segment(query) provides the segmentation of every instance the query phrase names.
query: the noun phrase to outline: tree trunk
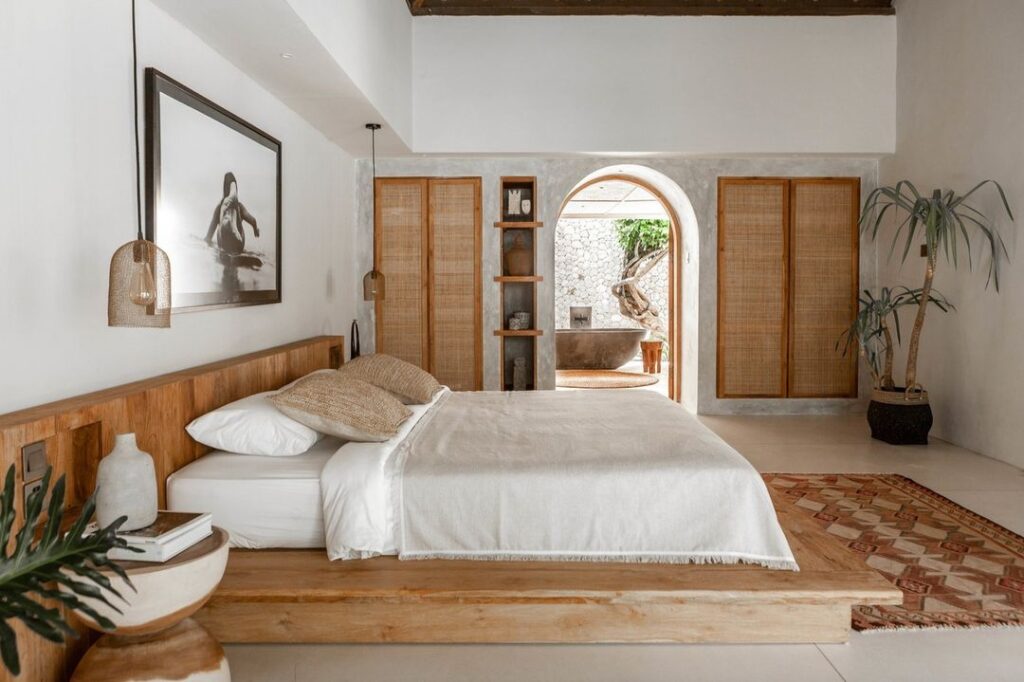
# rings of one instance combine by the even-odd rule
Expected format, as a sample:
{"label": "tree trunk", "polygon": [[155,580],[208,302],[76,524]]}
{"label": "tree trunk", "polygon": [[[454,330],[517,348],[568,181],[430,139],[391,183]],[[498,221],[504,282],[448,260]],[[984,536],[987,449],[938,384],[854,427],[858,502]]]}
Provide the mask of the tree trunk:
{"label": "tree trunk", "polygon": [[667,249],[660,249],[632,258],[624,265],[620,281],[611,286],[611,292],[619,301],[620,312],[625,316],[635,321],[645,328],[658,333],[665,333],[665,326],[660,316],[660,311],[640,289],[638,285],[640,280],[654,268],[668,253]]}
{"label": "tree trunk", "polygon": [[894,388],[895,384],[893,377],[894,352],[892,336],[887,323],[883,320],[881,324],[885,345],[885,356],[883,372],[879,382],[879,388],[888,389]]}
{"label": "tree trunk", "polygon": [[869,359],[868,354],[864,347],[861,345],[859,353],[864,365],[868,368],[869,373],[871,377],[874,388],[882,388],[882,380],[876,372],[872,364]]}
{"label": "tree trunk", "polygon": [[935,249],[929,248],[925,280],[922,290],[918,308],[909,344],[906,373],[906,386],[908,390],[918,386],[917,379],[917,362],[920,338],[930,297],[935,271]]}

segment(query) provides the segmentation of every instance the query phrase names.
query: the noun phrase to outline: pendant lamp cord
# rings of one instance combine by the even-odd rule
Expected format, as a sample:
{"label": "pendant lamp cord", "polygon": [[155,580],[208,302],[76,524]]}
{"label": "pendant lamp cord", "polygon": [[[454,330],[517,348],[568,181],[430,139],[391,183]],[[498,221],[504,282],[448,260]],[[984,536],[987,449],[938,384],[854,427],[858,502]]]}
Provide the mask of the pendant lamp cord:
{"label": "pendant lamp cord", "polygon": [[375,152],[375,142],[376,128],[371,128],[371,146],[372,168],[372,199],[373,203],[372,214],[374,223],[371,227],[372,231],[372,269],[375,273],[377,269],[376,228],[375,220],[376,214],[376,175]]}
{"label": "pendant lamp cord", "polygon": [[143,240],[143,215],[141,189],[141,176],[139,119],[138,106],[138,61],[136,15],[136,0],[131,0],[133,67],[133,104],[134,126],[134,142],[137,220],[137,240]]}

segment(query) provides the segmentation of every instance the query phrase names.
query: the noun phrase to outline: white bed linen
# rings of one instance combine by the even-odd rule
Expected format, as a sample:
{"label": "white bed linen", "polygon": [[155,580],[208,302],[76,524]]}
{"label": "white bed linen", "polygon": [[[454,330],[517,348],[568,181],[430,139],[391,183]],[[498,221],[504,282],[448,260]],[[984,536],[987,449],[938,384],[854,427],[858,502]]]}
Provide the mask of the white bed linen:
{"label": "white bed linen", "polygon": [[210,512],[213,516],[213,523],[229,532],[232,546],[251,549],[280,548],[324,548],[323,506],[320,495],[320,473],[324,466],[342,445],[342,441],[329,437],[321,440],[305,453],[288,457],[255,456],[214,451],[189,464],[169,477],[167,483],[168,508],[175,511]]}
{"label": "white bed linen", "polygon": [[435,395],[431,403],[420,405],[408,405],[413,414],[401,427],[398,434],[388,441],[376,443],[347,443],[324,465],[320,480],[326,545],[330,559],[356,559],[397,553],[397,527],[393,512],[392,495],[393,475],[388,465],[395,447],[403,442],[421,418],[450,391],[445,388]]}
{"label": "white bed linen", "polygon": [[[532,394],[455,394],[445,391],[429,405],[414,408],[415,414],[393,440],[377,444],[347,444],[325,466],[321,476],[327,550],[331,559],[350,559],[397,553],[402,558],[545,559],[558,560],[756,563],[772,568],[797,569],[762,479],[741,455],[679,407],[658,396],[634,391],[625,402],[607,392],[587,392]],[[410,498],[410,461],[420,494]],[[630,433],[647,433],[639,442]]]}

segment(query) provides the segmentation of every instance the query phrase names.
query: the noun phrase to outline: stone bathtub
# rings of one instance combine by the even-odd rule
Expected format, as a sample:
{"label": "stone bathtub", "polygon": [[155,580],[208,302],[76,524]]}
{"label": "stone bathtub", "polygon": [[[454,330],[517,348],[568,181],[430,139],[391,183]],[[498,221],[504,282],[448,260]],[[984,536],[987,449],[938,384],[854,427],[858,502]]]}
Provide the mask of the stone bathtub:
{"label": "stone bathtub", "polygon": [[646,337],[647,329],[625,328],[585,328],[581,329],[556,329],[556,369],[616,369],[636,357],[640,349],[640,342]]}

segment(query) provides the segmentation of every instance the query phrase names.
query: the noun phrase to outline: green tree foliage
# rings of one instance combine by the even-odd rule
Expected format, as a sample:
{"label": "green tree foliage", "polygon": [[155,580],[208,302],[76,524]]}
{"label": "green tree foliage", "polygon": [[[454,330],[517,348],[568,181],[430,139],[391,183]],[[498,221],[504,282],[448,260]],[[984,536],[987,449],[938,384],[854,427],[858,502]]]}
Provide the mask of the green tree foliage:
{"label": "green tree foliage", "polygon": [[618,242],[624,253],[625,261],[667,247],[669,236],[669,221],[665,219],[650,219],[638,218],[636,219],[619,219],[615,221]]}

